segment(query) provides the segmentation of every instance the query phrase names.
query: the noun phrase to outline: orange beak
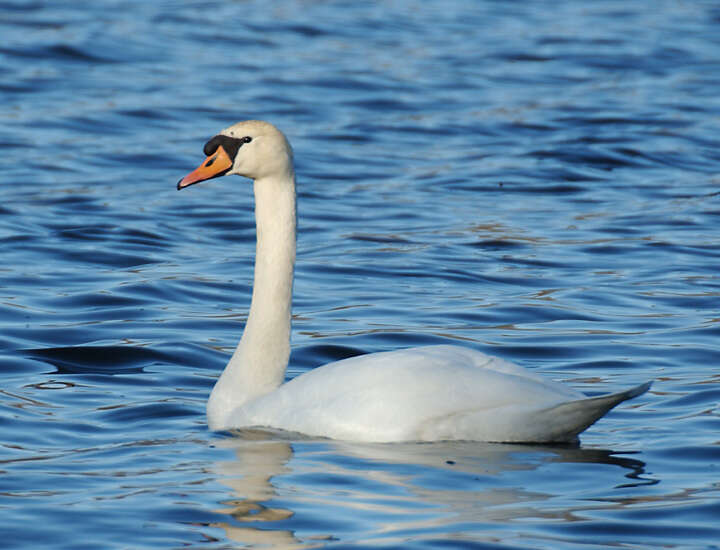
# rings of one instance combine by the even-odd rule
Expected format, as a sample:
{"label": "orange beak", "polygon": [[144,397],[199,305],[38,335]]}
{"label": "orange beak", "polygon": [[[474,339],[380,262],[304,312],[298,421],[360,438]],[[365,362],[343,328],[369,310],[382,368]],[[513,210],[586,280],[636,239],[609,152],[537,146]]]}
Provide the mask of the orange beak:
{"label": "orange beak", "polygon": [[197,168],[179,181],[177,185],[178,190],[196,183],[224,175],[232,167],[233,163],[222,146],[218,146],[217,150],[211,155]]}

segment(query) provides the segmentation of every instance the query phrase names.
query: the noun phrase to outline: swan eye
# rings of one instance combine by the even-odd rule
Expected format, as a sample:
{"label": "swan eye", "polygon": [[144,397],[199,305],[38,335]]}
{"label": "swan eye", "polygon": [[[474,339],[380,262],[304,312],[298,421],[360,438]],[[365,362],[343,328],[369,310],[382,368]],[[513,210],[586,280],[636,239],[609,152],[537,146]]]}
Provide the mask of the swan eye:
{"label": "swan eye", "polygon": [[244,144],[252,140],[250,137],[236,138],[223,135],[216,135],[207,142],[204,147],[203,150],[206,156],[211,156],[215,153],[219,146],[222,146],[230,159],[234,159],[240,147]]}

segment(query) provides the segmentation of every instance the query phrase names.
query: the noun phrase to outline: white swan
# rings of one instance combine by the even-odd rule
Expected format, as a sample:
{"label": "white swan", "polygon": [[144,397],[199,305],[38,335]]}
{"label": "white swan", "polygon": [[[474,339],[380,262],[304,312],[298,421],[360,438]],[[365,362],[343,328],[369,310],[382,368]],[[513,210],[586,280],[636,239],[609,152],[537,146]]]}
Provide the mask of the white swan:
{"label": "white swan", "polygon": [[260,121],[245,121],[229,127],[211,139],[203,149],[208,157],[197,169],[178,182],[178,189],[218,176],[237,174],[254,180],[257,245],[252,300],[244,333],[233,355],[213,389],[207,404],[207,421],[212,430],[252,427],[266,427],[337,439],[374,442],[456,440],[473,440],[495,442],[568,442],[623,400],[642,394],[650,387],[650,382],[619,393],[590,398],[562,384],[547,380],[507,361],[468,348],[451,345],[430,346],[357,356],[325,365],[283,383],[290,350],[292,288],[296,241],[296,192],[292,150],[284,135],[271,124]]}

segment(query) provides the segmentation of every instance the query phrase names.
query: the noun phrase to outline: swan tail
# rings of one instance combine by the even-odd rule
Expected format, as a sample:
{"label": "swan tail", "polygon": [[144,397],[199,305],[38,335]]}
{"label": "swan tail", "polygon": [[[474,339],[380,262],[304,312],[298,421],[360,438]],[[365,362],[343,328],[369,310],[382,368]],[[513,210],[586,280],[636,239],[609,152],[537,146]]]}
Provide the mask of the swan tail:
{"label": "swan tail", "polygon": [[575,441],[577,436],[613,408],[622,402],[645,393],[651,387],[651,381],[621,392],[595,397],[582,398],[541,409],[513,405],[500,409],[474,409],[427,420],[420,429],[418,439],[426,441],[447,440],[470,440],[503,443],[562,443]]}
{"label": "swan tail", "polygon": [[543,442],[565,442],[574,440],[582,432],[601,418],[609,411],[622,402],[644,394],[653,385],[651,381],[626,390],[611,394],[581,399],[561,404],[539,411],[533,419],[533,424],[545,425],[542,431],[546,434]]}

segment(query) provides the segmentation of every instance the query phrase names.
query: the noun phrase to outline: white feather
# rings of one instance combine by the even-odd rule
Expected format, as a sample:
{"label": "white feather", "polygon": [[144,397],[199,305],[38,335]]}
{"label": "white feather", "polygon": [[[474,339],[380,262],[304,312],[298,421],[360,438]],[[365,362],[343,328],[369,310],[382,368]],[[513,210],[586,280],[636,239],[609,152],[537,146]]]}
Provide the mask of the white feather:
{"label": "white feather", "polygon": [[372,442],[458,440],[477,440],[497,442],[556,442],[572,440],[611,408],[648,390],[649,383],[612,395],[590,398],[560,383],[553,382],[509,362],[466,347],[445,345],[413,348],[358,356],[324,365],[283,384],[289,353],[291,306],[296,233],[295,182],[291,148],[281,131],[265,122],[249,121],[236,124],[221,133],[227,136],[253,138],[239,149],[229,173],[253,178],[256,205],[257,247],[252,303],[243,337],[213,390],[206,409],[211,430],[264,427],[338,439]]}

